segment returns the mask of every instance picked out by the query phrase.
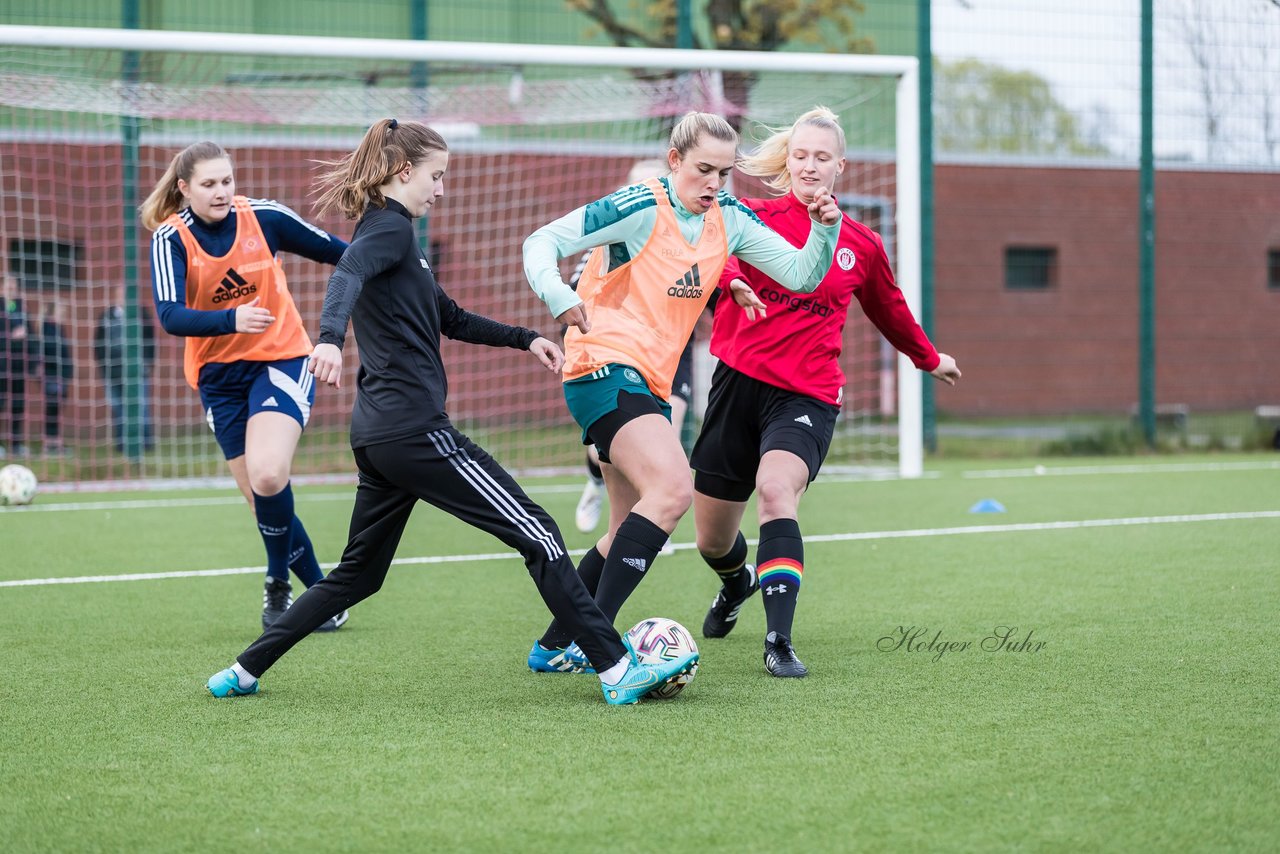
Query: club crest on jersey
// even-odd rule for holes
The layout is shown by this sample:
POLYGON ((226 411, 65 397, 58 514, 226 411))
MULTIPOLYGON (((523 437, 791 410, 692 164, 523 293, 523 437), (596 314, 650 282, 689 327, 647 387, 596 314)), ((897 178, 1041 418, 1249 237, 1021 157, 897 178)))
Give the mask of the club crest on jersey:
POLYGON ((700 271, 696 262, 689 271, 681 278, 676 280, 674 286, 668 289, 668 295, 676 298, 701 299, 703 295, 700 279, 700 271))
POLYGON ((837 251, 836 261, 841 270, 847 271, 852 270, 856 263, 856 257, 853 251, 848 248, 842 248, 837 251))

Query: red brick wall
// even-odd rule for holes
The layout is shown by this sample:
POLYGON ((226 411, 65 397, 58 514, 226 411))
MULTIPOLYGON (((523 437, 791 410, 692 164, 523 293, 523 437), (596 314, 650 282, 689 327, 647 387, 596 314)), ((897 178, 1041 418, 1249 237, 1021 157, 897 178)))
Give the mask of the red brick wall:
MULTIPOLYGON (((965 375, 961 387, 938 394, 939 409, 954 414, 989 415, 1127 411, 1138 397, 1138 187, 1136 170, 1013 168, 942 165, 936 172, 936 343, 957 358, 965 375), (1057 285, 1046 292, 1010 291, 1004 287, 1004 248, 1010 246, 1056 247, 1058 255, 1057 285)), ((1271 361, 1280 347, 1280 291, 1267 291, 1267 248, 1280 248, 1280 174, 1217 173, 1162 171, 1157 174, 1156 290, 1157 402, 1189 404, 1194 410, 1241 409, 1280 400, 1280 387, 1271 361)))
MULTIPOLYGON (((1129 170, 940 165, 936 173, 936 343, 957 358, 965 376, 961 387, 939 391, 938 406, 944 413, 982 415, 1126 411, 1138 398, 1138 243, 1137 172, 1129 170), (1009 291, 1004 286, 1004 248, 1009 245, 1055 247, 1058 254, 1058 284, 1047 292, 1009 291)), ((1273 361, 1280 350, 1280 292, 1266 289, 1267 248, 1280 248, 1280 174, 1161 171, 1157 177, 1157 398, 1160 403, 1187 403, 1197 410, 1241 408, 1280 401, 1273 361)), ((446 185, 447 200, 430 220, 431 236, 446 246, 438 272, 450 294, 472 310, 555 334, 555 325, 523 282, 519 244, 532 229, 624 180, 631 158, 512 155, 484 158, 457 156, 446 185), (478 240, 473 226, 481 219, 490 224, 478 240)), ((0 143, 0 237, 55 240, 84 247, 71 325, 82 380, 92 378, 92 325, 123 272, 120 147, 116 145, 0 143)), ((554 423, 565 418, 559 388, 530 366, 513 363, 508 352, 451 344, 445 344, 452 377, 451 414, 461 418, 512 410, 554 423)), ((316 160, 334 157, 332 150, 236 149, 239 189, 249 195, 276 198, 308 216, 316 160)), ((161 333, 156 389, 172 388, 174 417, 199 419, 198 403, 180 382, 180 342, 161 333)), ((285 255, 290 284, 304 317, 318 318, 328 269, 285 255)), ((856 310, 850 320, 846 355, 865 368, 858 392, 874 402, 876 351, 868 324, 856 310)), ((139 184, 147 189, 156 181, 173 150, 143 148, 139 184)), ((326 392, 318 402, 317 417, 342 420, 350 405, 350 382, 341 393, 326 392)), ((139 227, 138 262, 142 300, 149 303, 149 234, 139 227)), ((875 192, 858 184, 871 172, 852 165, 839 192, 875 192)), ((76 393, 71 406, 101 407, 101 396, 91 381, 76 393)), ((321 224, 347 236, 353 224, 332 217, 321 224)))

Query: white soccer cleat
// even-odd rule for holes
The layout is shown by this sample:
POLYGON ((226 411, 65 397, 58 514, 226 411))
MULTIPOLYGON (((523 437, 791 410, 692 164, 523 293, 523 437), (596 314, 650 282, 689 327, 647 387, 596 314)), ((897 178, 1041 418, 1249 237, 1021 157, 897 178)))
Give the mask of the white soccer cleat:
POLYGON ((589 533, 595 530, 599 523, 605 492, 602 482, 589 477, 576 508, 575 517, 575 524, 578 530, 583 533, 589 533))

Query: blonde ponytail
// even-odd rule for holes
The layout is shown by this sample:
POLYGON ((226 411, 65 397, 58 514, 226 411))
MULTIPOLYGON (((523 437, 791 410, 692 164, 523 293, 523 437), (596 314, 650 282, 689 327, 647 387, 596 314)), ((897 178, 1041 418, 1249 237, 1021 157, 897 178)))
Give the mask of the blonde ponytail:
POLYGON ((831 131, 837 136, 838 156, 842 156, 846 146, 846 137, 836 114, 824 106, 817 106, 796 119, 792 126, 784 129, 765 127, 770 134, 751 155, 743 158, 737 167, 745 174, 763 178, 766 185, 780 194, 790 191, 792 182, 787 163, 791 138, 797 129, 805 125, 810 125, 831 131))
POLYGON ((681 157, 685 156, 690 150, 696 146, 704 135, 723 141, 732 142, 736 147, 740 140, 738 133, 723 117, 715 114, 695 111, 685 114, 673 129, 670 138, 670 147, 678 152, 681 157))
POLYGON ((178 185, 179 180, 189 182, 197 166, 209 160, 226 159, 230 162, 230 156, 216 143, 206 141, 193 144, 175 155, 162 177, 139 208, 140 218, 145 228, 153 232, 167 219, 185 206, 185 200, 178 185))

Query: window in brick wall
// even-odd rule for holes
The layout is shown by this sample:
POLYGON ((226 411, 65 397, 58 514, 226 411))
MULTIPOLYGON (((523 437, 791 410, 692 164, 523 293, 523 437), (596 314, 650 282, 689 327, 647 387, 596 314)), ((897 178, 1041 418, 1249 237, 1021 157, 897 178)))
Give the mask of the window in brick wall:
POLYGON ((17 277, 24 288, 35 290, 69 289, 75 286, 77 262, 80 252, 76 245, 54 241, 13 238, 8 243, 8 272, 17 277))
POLYGON ((1268 287, 1272 290, 1280 290, 1280 249, 1271 248, 1268 252, 1268 287))
POLYGON ((1005 247, 1005 287, 1010 290, 1045 290, 1055 287, 1057 283, 1057 249, 1050 247, 1005 247))

